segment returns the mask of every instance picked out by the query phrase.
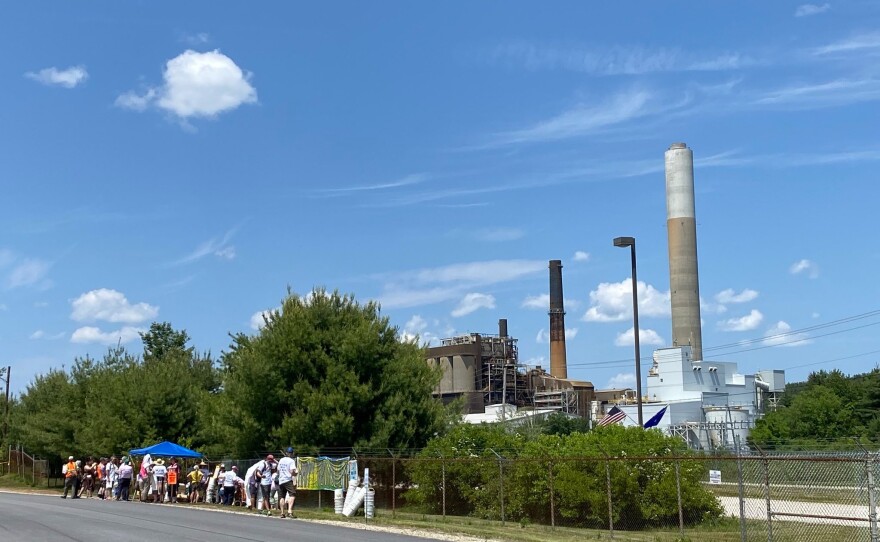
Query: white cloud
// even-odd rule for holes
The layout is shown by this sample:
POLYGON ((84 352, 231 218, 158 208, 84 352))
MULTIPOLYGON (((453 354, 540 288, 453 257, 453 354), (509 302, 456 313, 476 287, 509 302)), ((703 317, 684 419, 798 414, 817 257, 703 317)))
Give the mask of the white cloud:
POLYGON ((45 339, 50 340, 57 340, 62 338, 66 336, 66 332, 62 332, 52 335, 47 335, 45 331, 41 330, 37 330, 28 337, 33 340, 45 339))
POLYGON ((803 17, 815 15, 828 11, 831 7, 830 3, 820 4, 803 4, 798 6, 795 11, 794 16, 797 17, 803 17))
POLYGON ((761 106, 779 106, 791 109, 810 109, 843 105, 872 101, 880 99, 880 79, 867 77, 858 79, 840 79, 817 83, 804 83, 766 91, 758 96, 753 104, 761 106))
MULTIPOLYGON (((542 329, 537 333, 536 340, 537 343, 548 343, 550 338, 549 332, 544 329, 542 329)), ((566 341, 574 339, 578 333, 578 328, 565 328, 565 337, 566 341)))
POLYGON ((192 252, 186 256, 169 264, 172 266, 191 263, 212 255, 220 259, 231 260, 236 257, 235 247, 229 244, 232 238, 237 231, 237 227, 230 230, 221 238, 214 237, 202 243, 192 252))
POLYGON ((55 67, 51 67, 43 69, 37 72, 26 72, 25 77, 46 85, 50 85, 60 86, 66 88, 73 88, 86 81, 89 76, 85 67, 81 66, 74 66, 61 70, 55 67))
MULTIPOLYGON (((542 310, 549 310, 549 294, 541 294, 533 296, 527 296, 522 302, 521 307, 524 308, 542 310)), ((565 307, 574 309, 580 306, 580 302, 577 300, 565 298, 563 302, 565 307)))
POLYGON ((518 240, 525 236, 525 232, 521 229, 517 228, 493 228, 489 229, 484 229, 476 232, 476 239, 487 242, 502 242, 518 240))
POLYGON ((859 34, 846 39, 817 48, 812 51, 814 55, 821 55, 837 53, 845 53, 855 51, 860 51, 874 49, 880 49, 880 32, 870 32, 872 33, 859 34))
POLYGON ((42 330, 38 330, 34 332, 29 336, 30 339, 35 340, 43 338, 45 336, 45 332, 42 330))
MULTIPOLYGON (((618 283, 602 283, 598 285, 597 289, 590 292, 591 305, 582 320, 594 322, 610 322, 621 321, 632 318, 632 287, 631 279, 626 279, 618 283)), ((670 315, 670 292, 661 292, 640 280, 637 285, 638 291, 639 314, 644 316, 655 317, 664 317, 670 315)))
POLYGON ((147 90, 144 94, 139 94, 133 91, 128 91, 118 96, 114 102, 114 105, 126 109, 130 109, 138 112, 143 111, 148 108, 158 94, 156 90, 151 88, 147 90))
POLYGON ((140 334, 146 330, 133 327, 127 326, 115 331, 102 332, 98 327, 87 326, 76 329, 71 336, 70 342, 83 344, 87 343, 112 344, 120 343, 124 344, 139 338, 140 334))
POLYGON ((744 289, 741 293, 737 293, 732 289, 729 288, 722 291, 715 295, 715 300, 719 303, 723 304, 740 303, 750 302, 758 297, 758 292, 750 289, 744 289))
POLYGON ((25 259, 12 268, 7 280, 7 288, 15 288, 28 286, 47 287, 51 284, 44 279, 51 267, 51 263, 36 259, 25 259))
POLYGON ((210 35, 205 32, 201 32, 193 34, 185 34, 181 36, 181 41, 193 45, 199 45, 207 43, 210 41, 210 35))
POLYGON ((691 71, 713 71, 737 69, 749 66, 756 63, 753 59, 736 52, 718 53, 714 55, 694 54, 671 48, 616 47, 605 50, 597 50, 580 46, 559 46, 535 44, 521 41, 499 45, 491 55, 493 61, 523 67, 528 70, 562 70, 586 73, 593 75, 639 75, 649 73, 691 71))
POLYGON ((221 113, 233 110, 244 104, 254 103, 258 100, 256 90, 249 82, 251 75, 244 72, 232 59, 216 50, 202 53, 188 50, 168 61, 163 75, 164 83, 160 89, 151 88, 139 95, 130 91, 118 97, 116 101, 117 106, 141 111, 152 105, 169 112, 182 119, 215 117, 221 113))
POLYGON ((425 173, 417 173, 408 175, 399 179, 377 183, 335 188, 327 188, 318 190, 314 193, 324 196, 342 196, 358 194, 365 192, 388 190, 422 183, 431 177, 425 173))
POLYGON ((791 265, 789 270, 791 274, 797 275, 798 274, 805 273, 809 278, 814 279, 818 278, 819 274, 819 269, 817 264, 807 259, 803 259, 791 265))
MULTIPOLYGON (((652 345, 661 346, 665 344, 664 339, 655 331, 651 329, 645 329, 640 327, 639 334, 640 345, 652 345)), ((617 335, 614 342, 615 346, 634 346, 634 328, 630 327, 629 329, 617 335)))
POLYGON ((526 143, 532 143, 558 140, 587 135, 622 123, 652 115, 666 108, 660 105, 655 105, 655 97, 650 92, 643 90, 634 90, 621 93, 600 104, 580 104, 556 116, 523 129, 495 134, 491 143, 485 146, 492 147, 526 143))
POLYGON ((458 298, 475 289, 520 279, 532 275, 545 272, 547 263, 539 260, 495 260, 446 265, 445 266, 374 276, 385 282, 384 290, 378 298, 384 308, 403 308, 434 304, 458 298))
POLYGON ((792 347, 808 345, 813 342, 806 333, 792 333, 790 325, 784 321, 779 321, 765 332, 764 337, 763 344, 769 346, 783 346, 792 347))
POLYGON ((73 309, 70 317, 75 321, 104 321, 116 323, 138 323, 155 318, 158 314, 160 308, 144 303, 131 304, 122 293, 111 289, 102 288, 86 292, 71 302, 73 309))
POLYGON ((733 318, 719 322, 718 323, 718 328, 723 331, 747 331, 755 329, 763 322, 763 315, 760 311, 752 309, 749 314, 738 318, 733 318))
POLYGON ((265 326, 265 322, 264 318, 268 319, 271 314, 279 312, 282 308, 280 306, 273 309, 268 309, 263 311, 259 311, 253 314, 250 318, 250 326, 252 330, 258 331, 265 326))
POLYGON ((589 260, 590 258, 590 254, 584 251, 577 251, 574 253, 573 260, 575 261, 584 262, 589 260))
POLYGON ((451 312, 451 316, 456 317, 460 317, 474 312, 480 309, 494 309, 496 305, 494 296, 488 294, 478 293, 467 293, 461 300, 456 308, 451 312))
POLYGON ((636 382, 635 373, 619 373, 607 381, 606 389, 622 389, 635 387, 636 382))

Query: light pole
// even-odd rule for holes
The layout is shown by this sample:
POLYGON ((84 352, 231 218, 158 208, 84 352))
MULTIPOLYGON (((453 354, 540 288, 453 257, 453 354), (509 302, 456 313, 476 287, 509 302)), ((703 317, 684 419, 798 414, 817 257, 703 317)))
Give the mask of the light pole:
POLYGON ((640 347, 638 316, 637 280, 636 263, 636 242, 634 237, 618 237, 613 240, 614 247, 631 247, 632 278, 633 315, 634 329, 635 361, 635 373, 636 381, 638 421, 640 427, 643 427, 642 393, 641 388, 640 347))

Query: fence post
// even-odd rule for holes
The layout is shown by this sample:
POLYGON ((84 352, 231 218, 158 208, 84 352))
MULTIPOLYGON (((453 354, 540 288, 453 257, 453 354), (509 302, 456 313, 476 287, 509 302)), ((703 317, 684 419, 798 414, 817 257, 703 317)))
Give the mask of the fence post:
POLYGON ((611 478, 609 460, 606 456, 605 462, 606 478, 606 483, 608 507, 608 517, 610 538, 614 538, 613 509, 612 501, 611 478))
POLYGON ((869 500, 869 517, 871 538, 871 542, 876 542, 880 541, 880 534, 878 534, 877 504, 876 489, 874 477, 874 469, 875 463, 873 455, 869 453, 866 460, 867 488, 869 500))
POLYGON ((548 464, 550 499, 551 528, 555 530, 555 497, 554 488, 553 467, 553 463, 551 459, 548 464))
POLYGON ((396 459, 393 453, 389 448, 389 453, 391 454, 392 462, 392 518, 396 517, 396 459))
POLYGON ((441 454, 441 461, 442 483, 442 516, 445 520, 446 516, 446 480, 445 461, 441 454))
POLYGON ((675 475, 676 481, 677 501, 679 521, 680 536, 684 540, 684 528, 683 511, 681 491, 680 460, 676 457, 675 462, 675 475))
POLYGON ((739 505, 741 539, 741 541, 746 542, 747 538, 746 529, 745 506, 744 485, 744 476, 740 445, 740 440, 739 435, 735 435, 734 439, 736 455, 738 475, 739 505))
POLYGON ((768 542, 773 542, 772 510, 771 503, 769 459, 760 447, 755 446, 761 455, 764 472, 764 493, 766 504, 766 511, 768 534, 768 542))
POLYGON ((499 473, 500 477, 499 480, 500 484, 501 512, 501 517, 502 525, 504 525, 506 520, 505 514, 504 499, 504 481, 503 460, 502 456, 496 452, 494 450, 490 449, 491 452, 496 455, 498 459, 499 467, 499 473))

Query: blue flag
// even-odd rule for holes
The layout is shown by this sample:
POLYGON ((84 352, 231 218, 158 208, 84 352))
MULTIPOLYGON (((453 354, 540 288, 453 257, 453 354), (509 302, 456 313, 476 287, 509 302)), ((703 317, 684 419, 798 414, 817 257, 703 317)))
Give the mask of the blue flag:
POLYGON ((645 429, 657 426, 665 414, 668 407, 667 405, 653 416, 646 422, 644 424, 645 429))

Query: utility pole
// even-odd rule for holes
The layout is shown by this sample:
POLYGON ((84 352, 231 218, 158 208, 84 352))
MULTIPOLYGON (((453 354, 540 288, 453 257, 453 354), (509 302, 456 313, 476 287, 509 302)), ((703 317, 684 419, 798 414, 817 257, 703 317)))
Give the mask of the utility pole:
POLYGON ((10 399, 10 382, 11 366, 7 366, 4 379, 6 387, 5 394, 5 410, 3 428, 3 436, 5 442, 8 436, 9 403, 10 399))

